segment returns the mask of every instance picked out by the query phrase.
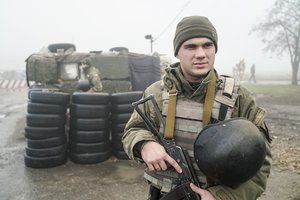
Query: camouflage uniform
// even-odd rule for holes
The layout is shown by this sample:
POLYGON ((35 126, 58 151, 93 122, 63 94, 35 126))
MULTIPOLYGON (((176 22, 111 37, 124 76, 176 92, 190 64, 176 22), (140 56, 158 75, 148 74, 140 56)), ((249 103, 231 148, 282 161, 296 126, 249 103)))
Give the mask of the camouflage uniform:
POLYGON ((100 73, 98 69, 93 66, 90 66, 88 67, 84 69, 83 69, 85 76, 88 80, 91 86, 91 90, 94 92, 101 92, 103 88, 101 80, 99 74, 100 76, 100 73))
MULTIPOLYGON (((257 106, 254 99, 249 91, 240 85, 237 92, 237 96, 231 116, 232 118, 243 117, 251 121, 259 127, 266 140, 267 154, 263 165, 258 173, 250 180, 234 188, 221 185, 209 185, 205 188, 212 193, 217 200, 226 200, 257 199, 264 191, 266 187, 267 178, 270 172, 272 157, 271 159, 270 145, 271 139, 267 128, 263 120, 265 115, 265 111, 257 106)), ((180 64, 177 63, 166 69, 166 74, 163 79, 163 85, 160 81, 153 84, 145 90, 144 97, 153 94, 161 110, 162 108, 162 91, 171 89, 173 83, 175 83, 178 94, 192 101, 197 101, 204 102, 207 87, 210 80, 211 72, 203 80, 199 85, 191 86, 184 78, 180 69, 180 64)), ((135 160, 138 162, 143 162, 137 148, 142 141, 156 141, 156 139, 152 133, 147 130, 144 123, 138 113, 134 111, 130 119, 126 125, 122 141, 123 141, 124 149, 131 159, 135 160)), ((154 112, 153 106, 149 103, 144 105, 142 108, 147 115, 150 116, 151 120, 156 123, 156 126, 159 127, 159 121, 154 112)), ((194 141, 189 145, 193 146, 194 141)), ((218 82, 220 81, 220 77, 218 77, 218 82)), ((166 171, 162 171, 159 173, 163 173, 166 171)), ((217 90, 219 90, 217 85, 217 90)))

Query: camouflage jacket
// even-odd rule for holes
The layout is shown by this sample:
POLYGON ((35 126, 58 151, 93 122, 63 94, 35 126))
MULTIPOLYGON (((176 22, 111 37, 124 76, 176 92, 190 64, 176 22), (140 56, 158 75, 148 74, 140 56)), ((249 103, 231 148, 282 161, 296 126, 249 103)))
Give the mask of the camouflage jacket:
POLYGON ((91 86, 91 88, 94 92, 98 92, 102 91, 103 88, 102 83, 100 77, 100 73, 98 69, 92 66, 85 69, 84 68, 84 72, 87 79, 88 79, 91 86))
MULTIPOLYGON (((270 172, 272 159, 270 149, 271 138, 270 138, 268 130, 263 120, 265 113, 261 108, 256 105, 255 100, 249 91, 245 87, 240 86, 236 103, 232 114, 232 118, 239 117, 243 117, 248 119, 258 126, 266 139, 267 154, 263 165, 258 173, 251 179, 235 188, 219 185, 214 186, 207 188, 218 200, 247 200, 257 199, 264 191, 266 187, 266 183, 270 172)), ((184 78, 180 70, 179 63, 177 63, 166 69, 166 74, 163 79, 164 85, 167 89, 171 89, 172 84, 175 83, 178 93, 182 94, 187 98, 197 101, 204 101, 206 89, 210 80, 210 72, 197 87, 192 87, 184 78)), ((123 143, 124 149, 131 159, 136 160, 138 163, 143 161, 135 154, 134 149, 135 145, 141 141, 151 140, 155 141, 156 139, 152 133, 148 131, 139 115, 134 111, 124 130, 123 143)), ((161 110, 162 94, 161 81, 158 81, 147 88, 144 92, 144 97, 153 94, 161 110)), ((144 112, 149 115, 159 128, 159 122, 150 104, 145 104, 142 108, 144 112)))

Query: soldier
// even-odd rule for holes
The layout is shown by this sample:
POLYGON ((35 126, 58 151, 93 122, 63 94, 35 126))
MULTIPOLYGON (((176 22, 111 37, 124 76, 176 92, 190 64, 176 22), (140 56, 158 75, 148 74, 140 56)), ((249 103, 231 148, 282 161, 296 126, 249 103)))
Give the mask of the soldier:
MULTIPOLYGON (((161 81, 156 82, 147 88, 144 92, 144 97, 152 94, 157 102, 163 115, 168 121, 169 111, 176 110, 175 114, 175 119, 170 122, 173 123, 173 137, 177 145, 183 147, 188 150, 189 156, 193 162, 198 179, 201 184, 201 188, 191 183, 190 188, 200 196, 202 200, 234 200, 239 199, 248 200, 256 199, 264 192, 271 167, 270 136, 264 121, 265 111, 256 105, 255 101, 250 92, 245 88, 239 85, 233 78, 225 76, 219 76, 214 67, 215 55, 218 49, 218 38, 216 30, 209 20, 205 17, 199 16, 190 16, 184 18, 178 23, 173 41, 174 51, 174 55, 181 61, 173 64, 166 69, 166 74, 161 81), (193 161, 194 153, 194 143, 196 138, 200 131, 209 124, 228 119, 242 117, 252 122, 258 127, 266 145, 266 156, 264 157, 262 166, 252 179, 234 187, 221 184, 208 179, 196 166, 195 161, 193 161)), ((160 199, 176 186, 176 181, 182 170, 176 161, 166 153, 166 151, 162 145, 158 143, 157 138, 148 130, 139 114, 134 111, 125 128, 122 140, 124 148, 130 159, 145 163, 147 167, 144 174, 145 179, 150 183, 149 200, 160 199)), ((141 108, 151 120, 154 124, 162 132, 159 120, 154 111, 153 106, 149 103, 145 103, 141 108)))
POLYGON ((93 66, 92 65, 91 60, 88 58, 86 58, 80 62, 80 69, 84 77, 80 77, 88 80, 91 87, 88 91, 89 92, 101 92, 103 88, 102 83, 100 77, 100 73, 98 69, 93 66))
POLYGON ((254 83, 256 83, 255 70, 255 65, 254 63, 251 67, 250 71, 251 73, 251 75, 248 81, 251 82, 253 79, 254 83))

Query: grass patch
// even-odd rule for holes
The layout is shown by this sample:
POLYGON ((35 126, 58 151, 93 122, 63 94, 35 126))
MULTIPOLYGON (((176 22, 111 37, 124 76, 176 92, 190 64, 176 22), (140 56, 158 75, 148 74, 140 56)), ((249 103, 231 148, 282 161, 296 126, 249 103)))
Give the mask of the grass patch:
POLYGON ((288 97, 291 95, 292 95, 300 99, 300 85, 268 85, 250 84, 243 84, 243 86, 247 88, 250 92, 258 94, 268 94, 274 96, 283 96, 288 97))
POLYGON ((249 91, 253 93, 253 95, 257 97, 257 100, 263 101, 265 103, 269 103, 283 105, 292 105, 299 106, 300 104, 300 85, 294 86, 296 85, 269 85, 249 84, 243 84, 243 86, 247 88, 249 91))

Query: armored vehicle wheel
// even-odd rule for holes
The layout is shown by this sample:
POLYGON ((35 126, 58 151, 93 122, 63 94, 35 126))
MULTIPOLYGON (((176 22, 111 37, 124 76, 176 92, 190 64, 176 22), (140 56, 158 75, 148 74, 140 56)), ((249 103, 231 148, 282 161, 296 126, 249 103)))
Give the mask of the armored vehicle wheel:
POLYGON ((58 49, 63 49, 65 51, 71 48, 73 48, 74 51, 76 51, 76 46, 74 44, 68 43, 58 43, 56 44, 52 44, 48 45, 48 48, 50 52, 55 53, 56 53, 58 49))
POLYGON ((110 48, 109 51, 116 51, 122 53, 126 53, 124 52, 128 53, 129 51, 129 49, 125 47, 112 47, 114 48, 110 48))

